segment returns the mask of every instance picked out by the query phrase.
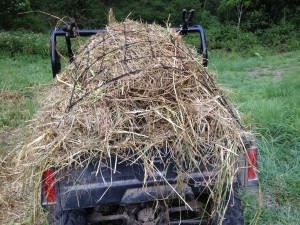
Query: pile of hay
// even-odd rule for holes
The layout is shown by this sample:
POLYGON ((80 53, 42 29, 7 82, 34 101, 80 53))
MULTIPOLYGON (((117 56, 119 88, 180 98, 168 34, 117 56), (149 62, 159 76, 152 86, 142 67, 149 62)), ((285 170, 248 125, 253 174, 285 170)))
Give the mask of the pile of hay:
MULTIPOLYGON (((112 23, 106 28, 106 32, 100 33, 90 38, 87 44, 80 49, 75 60, 63 73, 59 74, 45 100, 45 105, 35 118, 32 124, 32 132, 35 137, 23 150, 20 156, 21 163, 31 169, 27 176, 35 177, 37 191, 42 171, 50 167, 77 165, 82 165, 92 158, 104 158, 118 156, 124 160, 134 163, 141 159, 147 172, 154 171, 152 159, 159 156, 161 147, 168 149, 171 161, 175 162, 179 176, 178 183, 185 182, 186 175, 199 167, 199 156, 203 165, 214 167, 216 172, 215 183, 212 193, 211 198, 220 203, 223 195, 224 182, 229 189, 236 172, 236 164, 240 151, 244 149, 241 139, 241 131, 236 117, 210 73, 202 67, 200 58, 184 44, 180 36, 171 30, 157 25, 151 25, 127 20, 121 23, 112 23), (128 149, 132 150, 133 154, 128 154, 128 149), (82 162, 82 154, 87 161, 82 162)), ((207 185, 211 184, 211 180, 207 180, 207 185)))

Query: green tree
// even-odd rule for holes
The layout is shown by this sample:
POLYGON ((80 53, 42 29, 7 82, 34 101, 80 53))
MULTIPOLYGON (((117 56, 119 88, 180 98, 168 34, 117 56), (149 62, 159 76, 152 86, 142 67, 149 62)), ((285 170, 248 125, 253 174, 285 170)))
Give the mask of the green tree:
POLYGON ((0 9, 1 7, 0 16, 0 28, 8 29, 10 26, 12 21, 17 17, 18 13, 24 12, 30 10, 30 4, 28 0, 1 0, 0 3, 0 9))
POLYGON ((242 17, 246 10, 250 8, 253 4, 253 1, 251 0, 223 0, 220 2, 219 11, 222 13, 229 13, 234 9, 236 10, 237 20, 237 27, 239 28, 241 25, 242 17))

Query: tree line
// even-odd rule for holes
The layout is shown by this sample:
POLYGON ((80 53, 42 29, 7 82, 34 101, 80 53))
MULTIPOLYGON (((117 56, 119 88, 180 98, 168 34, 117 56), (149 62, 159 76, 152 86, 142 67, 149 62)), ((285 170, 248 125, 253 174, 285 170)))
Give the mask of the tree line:
POLYGON ((161 23, 169 22, 175 25, 179 25, 181 21, 180 11, 184 8, 190 9, 193 8, 196 10, 195 19, 195 23, 211 19, 211 16, 223 24, 229 24, 247 31, 255 31, 261 29, 266 29, 275 24, 292 23, 300 28, 300 0, 171 0, 167 1, 159 0, 141 0, 137 1, 123 0, 20 0, 2 0, 0 4, 1 9, 0 16, 0 29, 27 29, 35 31, 44 31, 55 25, 59 18, 69 17, 75 19, 79 26, 89 28, 103 27, 107 22, 107 13, 110 7, 114 9, 117 19, 121 20, 129 16, 131 19, 141 19, 145 21, 161 23))
POLYGON ((200 24, 205 28, 209 50, 250 54, 257 54, 263 46, 263 51, 284 52, 300 49, 300 0, 171 0, 167 1, 159 0, 62 0, 1 0, 0 5, 1 9, 0 14, 0 31, 7 31, 6 36, 0 35, 0 48, 13 48, 10 46, 15 46, 24 45, 20 41, 20 35, 24 30, 36 33, 49 34, 50 29, 55 26, 60 26, 62 21, 67 22, 74 19, 79 28, 93 29, 94 28, 104 28, 107 23, 107 17, 109 9, 112 8, 118 21, 122 21, 126 18, 158 23, 164 26, 167 23, 176 28, 182 23, 181 18, 181 12, 183 8, 190 9, 195 9, 194 24, 200 24), (20 30, 16 33, 10 32, 15 30, 20 30))

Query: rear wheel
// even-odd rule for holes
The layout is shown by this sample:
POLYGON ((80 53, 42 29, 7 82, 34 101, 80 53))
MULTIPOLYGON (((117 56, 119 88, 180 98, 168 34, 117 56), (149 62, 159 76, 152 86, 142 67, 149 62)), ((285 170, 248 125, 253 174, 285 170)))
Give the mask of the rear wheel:
POLYGON ((68 211, 60 211, 55 214, 55 219, 52 219, 50 222, 49 220, 49 225, 85 225, 87 224, 86 219, 86 214, 85 210, 70 210, 68 211))
MULTIPOLYGON (((219 225, 217 224, 228 225, 244 225, 244 221, 243 210, 242 206, 241 201, 237 192, 238 191, 234 191, 230 193, 227 193, 226 197, 226 201, 228 201, 228 205, 225 213, 223 221, 220 223, 222 216, 220 212, 216 217, 213 222, 213 225, 219 225)), ((222 209, 219 211, 223 211, 222 209)))

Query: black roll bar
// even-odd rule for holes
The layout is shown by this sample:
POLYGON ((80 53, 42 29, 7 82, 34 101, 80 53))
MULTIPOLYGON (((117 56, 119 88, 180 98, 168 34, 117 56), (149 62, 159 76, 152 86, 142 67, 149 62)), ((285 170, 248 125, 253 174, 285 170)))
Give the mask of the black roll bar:
POLYGON ((186 29, 183 29, 183 27, 177 28, 175 28, 176 32, 178 32, 182 35, 184 35, 190 33, 197 33, 198 31, 200 38, 200 43, 198 49, 198 53, 199 55, 203 55, 203 59, 202 64, 204 67, 207 67, 208 63, 208 53, 206 43, 206 39, 205 32, 202 26, 200 25, 194 25, 192 26, 187 26, 186 29))
MULTIPOLYGON (((74 59, 74 54, 72 50, 71 38, 74 38, 78 36, 82 36, 82 37, 94 35, 100 32, 104 32, 106 30, 102 29, 86 30, 81 30, 75 29, 75 22, 71 21, 69 25, 64 25, 61 29, 53 28, 50 33, 50 53, 52 69, 53 78, 60 72, 61 68, 60 57, 57 50, 57 36, 65 36, 66 44, 68 52, 68 56, 71 63, 74 59)), ((203 55, 202 65, 207 68, 208 60, 208 55, 207 51, 206 42, 205 32, 202 26, 198 25, 189 26, 188 24, 191 20, 194 14, 194 9, 190 10, 188 14, 185 8, 182 12, 182 16, 183 24, 179 28, 175 28, 175 31, 181 35, 185 35, 189 33, 199 33, 200 39, 200 43, 198 49, 198 54, 203 55)))
POLYGON ((89 30, 77 30, 72 28, 71 30, 66 30, 65 28, 59 29, 53 28, 50 33, 50 52, 51 62, 52 68, 53 78, 60 72, 61 68, 60 57, 58 53, 56 45, 57 45, 57 41, 56 37, 59 36, 65 36, 66 43, 68 52, 68 56, 71 63, 74 59, 74 54, 72 50, 71 38, 76 38, 74 37, 80 36, 84 37, 94 35, 105 30, 101 29, 89 30))

